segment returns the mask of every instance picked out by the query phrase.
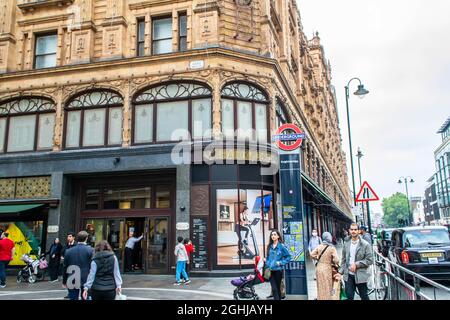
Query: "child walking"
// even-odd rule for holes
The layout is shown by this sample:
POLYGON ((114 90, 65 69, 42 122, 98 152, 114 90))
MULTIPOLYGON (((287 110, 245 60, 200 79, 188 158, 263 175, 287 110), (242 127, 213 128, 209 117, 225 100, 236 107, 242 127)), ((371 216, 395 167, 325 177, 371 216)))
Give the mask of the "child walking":
POLYGON ((188 260, 188 255, 185 247, 183 243, 183 237, 178 237, 177 239, 178 243, 175 248, 174 253, 177 258, 176 271, 176 281, 173 285, 180 285, 182 284, 181 279, 181 273, 183 276, 185 280, 186 278, 185 284, 189 284, 191 282, 186 272, 186 264, 188 260))

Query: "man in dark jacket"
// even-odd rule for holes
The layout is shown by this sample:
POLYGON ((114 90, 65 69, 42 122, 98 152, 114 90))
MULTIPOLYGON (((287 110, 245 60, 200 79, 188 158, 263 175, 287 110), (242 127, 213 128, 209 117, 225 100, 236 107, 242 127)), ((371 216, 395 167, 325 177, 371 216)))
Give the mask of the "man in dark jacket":
POLYGON ((92 260, 94 252, 93 248, 87 245, 88 234, 86 231, 82 231, 77 234, 77 245, 69 250, 65 252, 64 260, 63 283, 63 287, 68 289, 69 293, 69 300, 79 300, 80 296, 80 290, 87 279, 90 269, 91 260, 92 260))

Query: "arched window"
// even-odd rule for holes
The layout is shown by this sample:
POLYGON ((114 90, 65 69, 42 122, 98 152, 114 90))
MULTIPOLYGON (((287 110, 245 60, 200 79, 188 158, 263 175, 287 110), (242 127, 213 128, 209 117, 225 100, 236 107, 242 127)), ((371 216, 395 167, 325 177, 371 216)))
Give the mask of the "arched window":
POLYGON ((35 97, 22 97, 0 102, 0 153, 11 152, 37 151, 46 150, 52 150, 54 133, 56 107, 54 102, 47 98, 35 97))
POLYGON ((65 135, 64 146, 66 149, 75 148, 109 146, 120 146, 122 143, 122 125, 123 115, 122 113, 123 99, 120 95, 112 91, 106 90, 92 91, 83 93, 71 99, 65 108, 66 113, 65 122, 65 135))
POLYGON ((226 85, 221 91, 222 113, 222 129, 223 135, 227 138, 234 138, 235 134, 239 140, 253 140, 257 139, 260 142, 268 142, 269 125, 268 118, 268 110, 269 99, 260 89, 250 84, 239 82, 234 82, 226 85))
POLYGON ((141 92, 136 96, 133 102, 134 106, 133 123, 133 144, 146 144, 150 143, 176 141, 188 138, 186 134, 190 133, 193 139, 211 139, 211 123, 212 117, 211 98, 212 94, 210 89, 202 84, 194 83, 176 82, 178 83, 170 83, 152 87, 141 92))

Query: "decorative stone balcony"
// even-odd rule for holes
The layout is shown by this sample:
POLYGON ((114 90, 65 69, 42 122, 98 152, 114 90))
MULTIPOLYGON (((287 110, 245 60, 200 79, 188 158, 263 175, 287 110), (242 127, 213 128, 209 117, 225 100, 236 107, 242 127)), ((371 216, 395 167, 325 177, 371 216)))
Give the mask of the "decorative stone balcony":
POLYGON ((29 12, 42 8, 55 6, 60 7, 68 6, 72 4, 73 4, 74 0, 19 0, 18 2, 18 6, 22 11, 23 12, 29 12))

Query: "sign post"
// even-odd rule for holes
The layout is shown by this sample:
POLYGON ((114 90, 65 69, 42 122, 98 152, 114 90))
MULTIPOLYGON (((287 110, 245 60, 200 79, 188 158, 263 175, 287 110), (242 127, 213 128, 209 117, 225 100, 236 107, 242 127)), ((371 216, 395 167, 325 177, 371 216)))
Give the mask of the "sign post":
POLYGON ((371 201, 379 201, 379 197, 378 196, 373 189, 368 183, 366 180, 362 185, 360 190, 356 198, 356 202, 366 202, 367 206, 367 222, 369 230, 369 233, 372 237, 372 232, 371 221, 369 203, 371 201))
POLYGON ((277 129, 277 134, 272 137, 280 151, 280 183, 283 235, 284 242, 290 253, 292 258, 286 267, 285 273, 286 293, 295 299, 302 299, 306 300, 308 298, 305 256, 305 237, 303 225, 303 205, 301 175, 301 161, 299 149, 306 135, 294 124, 286 124, 277 129))

